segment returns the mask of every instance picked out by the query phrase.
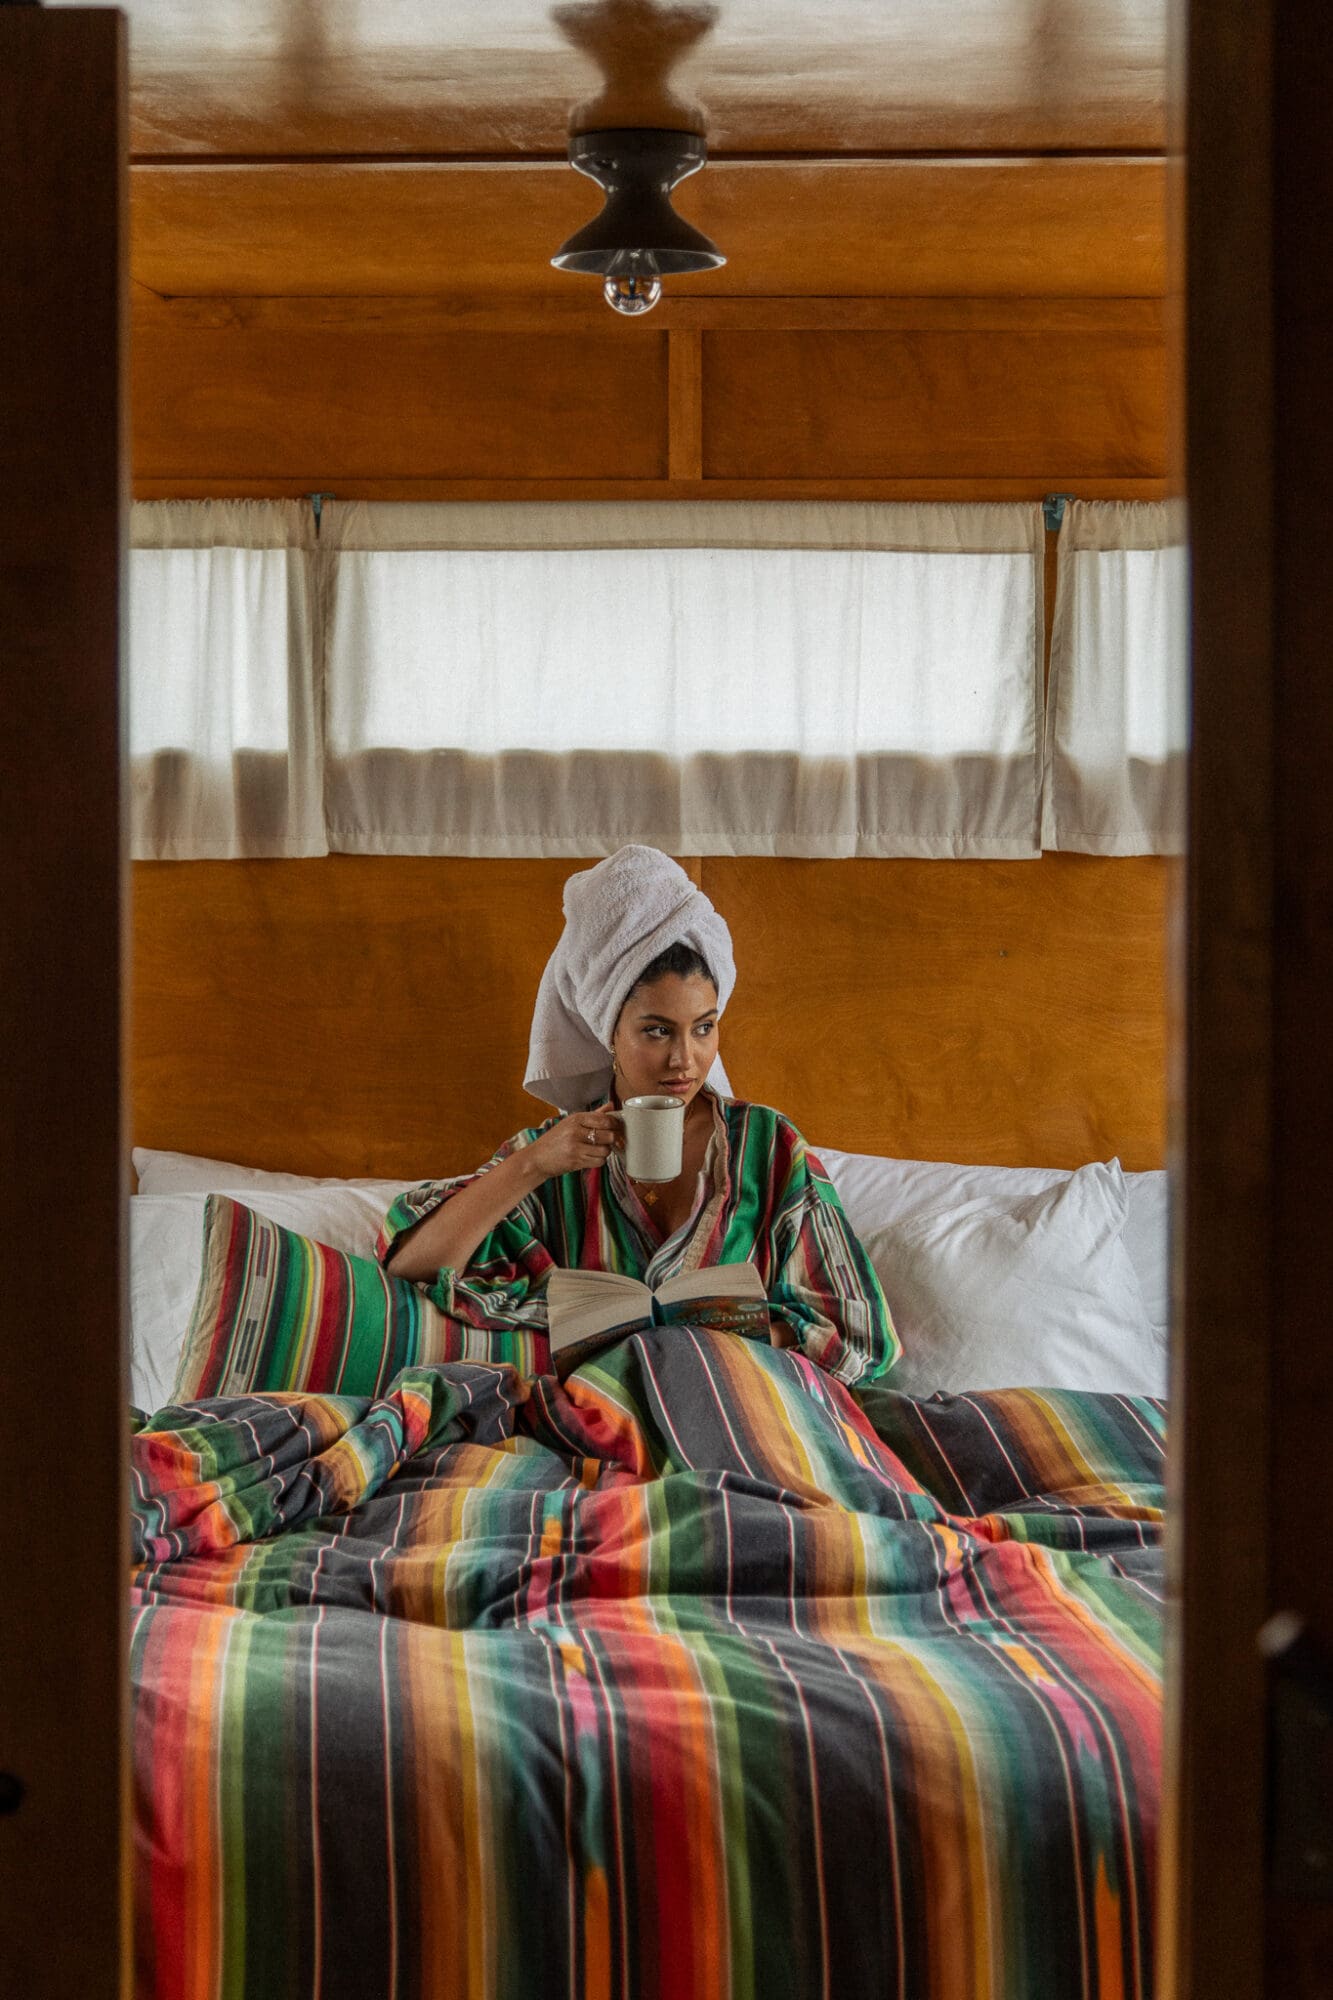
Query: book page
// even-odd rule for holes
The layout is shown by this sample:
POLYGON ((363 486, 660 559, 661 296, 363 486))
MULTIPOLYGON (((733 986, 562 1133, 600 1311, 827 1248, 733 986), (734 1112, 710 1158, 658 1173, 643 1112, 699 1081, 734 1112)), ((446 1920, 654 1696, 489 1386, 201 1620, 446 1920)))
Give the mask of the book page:
POLYGON ((644 1282, 626 1274, 590 1270, 557 1268, 548 1277, 546 1292, 550 1346, 553 1355, 573 1343, 620 1328, 648 1324, 652 1318, 652 1292, 644 1282))
POLYGON ((664 1325, 690 1325, 753 1339, 768 1340, 771 1331, 767 1294, 757 1268, 748 1261, 705 1267, 666 1281, 655 1293, 653 1318, 664 1325))
POLYGON ((654 1293, 643 1281, 623 1273, 557 1268, 547 1280, 548 1331, 553 1360, 575 1346, 586 1351, 575 1360, 594 1352, 594 1344, 603 1345, 654 1324, 687 1324, 695 1321, 714 1329, 762 1339, 768 1336, 767 1298, 760 1274, 751 1262, 739 1262, 701 1268, 669 1279, 654 1293))
POLYGON ((766 1302, 766 1291, 756 1266, 749 1262, 735 1262, 705 1267, 667 1279, 657 1290, 657 1297, 665 1303, 677 1304, 700 1298, 732 1298, 766 1302))

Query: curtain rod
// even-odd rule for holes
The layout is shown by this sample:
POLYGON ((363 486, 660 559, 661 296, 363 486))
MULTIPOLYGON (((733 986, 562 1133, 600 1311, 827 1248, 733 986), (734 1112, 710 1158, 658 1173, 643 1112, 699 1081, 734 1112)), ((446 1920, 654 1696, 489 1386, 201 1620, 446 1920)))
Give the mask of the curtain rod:
MULTIPOLYGON (((1041 502, 1046 530, 1057 533, 1062 525, 1066 504, 1077 497, 1064 491, 1045 495, 1041 502)), ((317 536, 320 530, 323 502, 337 498, 335 493, 326 491, 313 491, 306 496, 311 501, 317 536)))

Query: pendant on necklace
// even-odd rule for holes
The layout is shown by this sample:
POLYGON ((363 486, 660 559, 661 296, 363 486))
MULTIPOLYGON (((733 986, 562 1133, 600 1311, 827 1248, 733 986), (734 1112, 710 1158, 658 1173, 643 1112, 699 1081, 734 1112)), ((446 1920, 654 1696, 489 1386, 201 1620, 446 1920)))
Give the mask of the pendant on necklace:
POLYGON ((648 1189, 642 1193, 642 1199, 649 1208, 655 1205, 659 1197, 656 1189, 648 1189))

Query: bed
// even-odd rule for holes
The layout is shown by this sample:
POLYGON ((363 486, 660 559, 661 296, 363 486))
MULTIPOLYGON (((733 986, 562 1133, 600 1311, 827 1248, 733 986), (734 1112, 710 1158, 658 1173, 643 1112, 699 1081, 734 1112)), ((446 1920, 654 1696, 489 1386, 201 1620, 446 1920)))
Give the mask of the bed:
MULTIPOLYGON (((1065 2000, 1152 1992, 1158 1776, 1165 1285, 1164 1179, 1100 1163, 1068 1175, 823 1156, 867 1245, 909 1276, 921 1364, 942 1386, 843 1388, 798 1355, 699 1330, 638 1334, 558 1383, 467 1361, 403 1370, 377 1396, 303 1394, 166 1403, 134 1419, 133 1735, 138 1993, 144 1996, 649 1996, 904 1996, 904 2000, 1065 2000), (987 1296, 1012 1320, 1013 1285, 1084 1357, 1056 1364, 1072 1381, 968 1387, 949 1374, 974 1356, 987 1296), (989 1244, 992 1262, 961 1306, 957 1272, 989 1244)), ((148 1354, 194 1279, 186 1252, 210 1189, 356 1244, 383 1208, 383 1186, 311 1182, 144 1154, 132 1217, 136 1395, 145 1402, 168 1357, 148 1354)), ((995 1368, 1022 1378, 1057 1353, 1032 1325, 995 1368)))

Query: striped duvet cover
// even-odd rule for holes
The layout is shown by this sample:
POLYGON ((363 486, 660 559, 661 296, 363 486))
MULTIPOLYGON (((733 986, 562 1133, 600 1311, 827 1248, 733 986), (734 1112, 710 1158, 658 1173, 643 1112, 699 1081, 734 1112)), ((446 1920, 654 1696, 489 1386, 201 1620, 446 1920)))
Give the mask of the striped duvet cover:
POLYGON ((796 1353, 676 1327, 638 1335, 560 1384, 471 1363, 405 1372, 383 1399, 262 1396, 165 1409, 133 1438, 135 1537, 133 1645, 137 1991, 145 1999, 509 2000, 542 1995, 829 2000, 1137 2000, 1151 1992, 1158 1749, 1162 1410, 1146 1400, 1019 1390, 920 1402, 878 1386, 851 1394, 796 1353))

